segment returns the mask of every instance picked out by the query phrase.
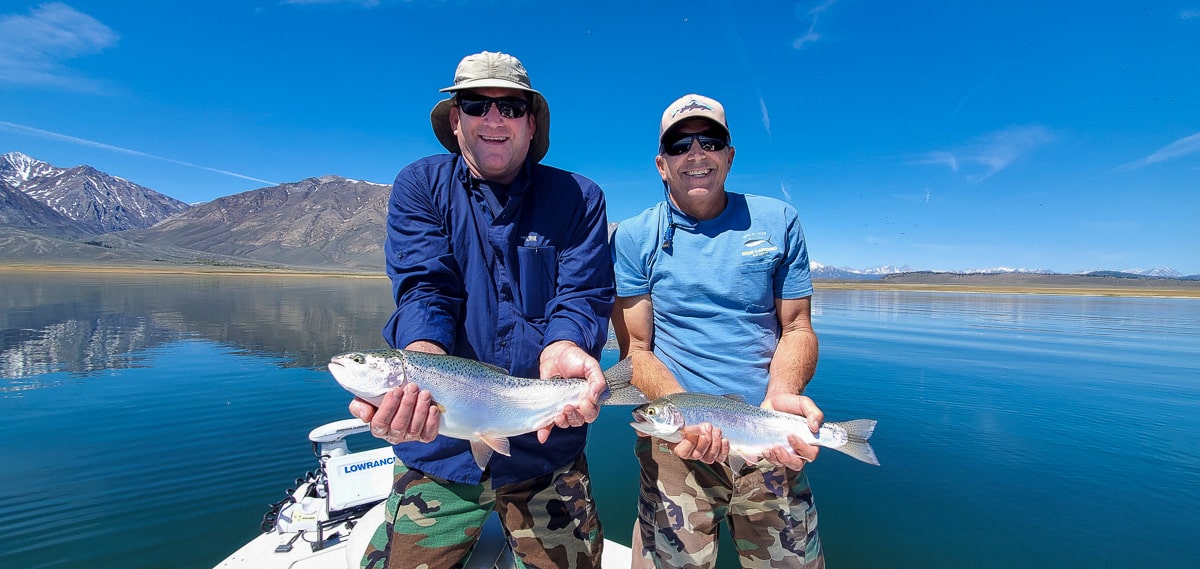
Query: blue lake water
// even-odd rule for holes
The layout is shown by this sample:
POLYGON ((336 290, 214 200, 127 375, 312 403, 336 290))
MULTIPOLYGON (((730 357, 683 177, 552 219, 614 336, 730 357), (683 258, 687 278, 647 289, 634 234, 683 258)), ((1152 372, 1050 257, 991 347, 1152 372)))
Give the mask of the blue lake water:
MULTIPOLYGON (((875 468, 828 450, 809 468, 829 567, 957 568, 1138 566, 1187 569, 1200 563, 1200 304, 1198 300, 831 290, 818 287, 813 320, 821 341, 821 360, 809 392, 832 420, 868 417, 880 420, 873 442, 883 466, 875 468)), ((0 489, 0 567, 211 567, 257 533, 261 515, 315 460, 305 436, 315 425, 346 417, 347 397, 322 366, 332 353, 383 346, 377 330, 392 308, 386 279, 249 276, 126 276, 73 273, 8 273, 0 276, 0 445, 5 461, 0 489)), ((636 481, 627 408, 604 410, 588 446, 606 536, 628 545, 636 481)), ((736 566, 726 546, 720 566, 736 566)))

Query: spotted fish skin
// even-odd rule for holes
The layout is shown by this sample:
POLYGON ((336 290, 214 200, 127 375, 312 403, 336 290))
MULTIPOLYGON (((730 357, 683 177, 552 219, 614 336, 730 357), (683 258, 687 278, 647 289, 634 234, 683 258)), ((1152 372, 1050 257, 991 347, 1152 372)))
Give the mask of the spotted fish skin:
MULTIPOLYGON (((556 379, 536 379, 515 377, 500 368, 466 358, 396 349, 347 352, 331 358, 328 368, 339 384, 352 394, 378 406, 389 391, 411 382, 430 392, 440 411, 438 433, 444 435, 469 441, 477 464, 483 469, 494 451, 509 456, 508 438, 535 431, 551 423, 565 405, 578 403, 587 391, 587 380, 580 378, 556 379)), ((647 399, 625 379, 605 377, 609 380, 609 388, 602 397, 602 405, 636 405, 646 403, 647 399)))
POLYGON ((682 429, 687 426, 706 422, 721 429, 722 436, 729 440, 731 453, 750 463, 757 462, 764 451, 777 445, 791 449, 787 440, 788 434, 795 434, 808 444, 821 446, 839 451, 868 464, 880 465, 874 451, 867 441, 873 434, 876 423, 874 419, 863 419, 841 422, 824 422, 816 435, 811 432, 804 417, 765 409, 732 398, 699 393, 684 392, 665 396, 638 407, 633 412, 634 421, 630 425, 640 432, 674 442, 682 439, 682 429))

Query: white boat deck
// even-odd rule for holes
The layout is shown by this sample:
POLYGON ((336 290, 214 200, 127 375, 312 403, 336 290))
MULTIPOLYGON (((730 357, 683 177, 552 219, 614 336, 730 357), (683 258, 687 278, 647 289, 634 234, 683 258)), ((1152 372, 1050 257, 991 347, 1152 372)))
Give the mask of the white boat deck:
MULTIPOLYGON (((385 499, 390 491, 392 480, 392 456, 390 446, 351 454, 343 439, 351 434, 365 431, 368 426, 355 418, 320 426, 309 434, 309 439, 320 446, 321 468, 315 476, 304 481, 272 516, 270 530, 259 535, 217 565, 216 569, 357 569, 371 537, 384 521, 385 499)), ((498 516, 493 514, 485 524, 483 532, 465 567, 469 569, 508 569, 516 567, 512 552, 503 536, 498 516)), ((625 569, 630 567, 632 553, 629 547, 605 539, 602 567, 625 569)))

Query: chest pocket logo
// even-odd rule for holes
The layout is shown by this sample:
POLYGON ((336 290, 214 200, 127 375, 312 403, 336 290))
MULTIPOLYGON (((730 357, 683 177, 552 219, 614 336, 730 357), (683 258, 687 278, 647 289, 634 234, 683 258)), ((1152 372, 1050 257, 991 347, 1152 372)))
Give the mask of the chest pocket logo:
POLYGON ((557 254, 555 246, 517 246, 519 269, 519 282, 518 287, 521 309, 526 318, 542 319, 547 317, 546 310, 556 291, 557 279, 557 254))

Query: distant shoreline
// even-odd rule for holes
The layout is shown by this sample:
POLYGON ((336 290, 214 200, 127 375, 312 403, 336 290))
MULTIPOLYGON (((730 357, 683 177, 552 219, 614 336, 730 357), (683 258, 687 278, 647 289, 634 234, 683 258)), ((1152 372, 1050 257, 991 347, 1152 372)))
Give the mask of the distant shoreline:
MULTIPOLYGON (((1089 283, 1024 283, 982 282, 981 278, 968 283, 898 282, 894 280, 854 280, 816 279, 813 286, 817 290, 858 290, 997 294, 1028 294, 1094 296, 1178 298, 1200 299, 1200 284, 1163 279, 1159 280, 1138 280, 1106 279, 1102 285, 1089 283)), ((99 266, 65 263, 0 262, 0 270, 27 272, 58 272, 111 274, 263 276, 365 278, 386 278, 381 269, 378 273, 356 271, 213 265, 184 265, 166 264, 159 266, 136 264, 123 265, 113 264, 99 266)))
POLYGON ((378 274, 343 270, 331 270, 261 267, 214 265, 167 265, 157 266, 136 264, 132 265, 111 264, 100 266, 73 264, 28 263, 0 262, 0 271, 39 272, 163 275, 215 275, 238 276, 280 276, 313 277, 370 278, 387 278, 381 269, 378 274))
POLYGON ((1101 286, 1086 284, 1030 284, 980 283, 960 284, 875 281, 822 280, 816 279, 813 286, 818 292, 823 289, 892 291, 1003 294, 1023 294, 1132 297, 1177 298, 1200 299, 1200 286, 1194 287, 1181 286, 1176 282, 1170 280, 1131 283, 1124 285, 1101 286))

